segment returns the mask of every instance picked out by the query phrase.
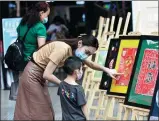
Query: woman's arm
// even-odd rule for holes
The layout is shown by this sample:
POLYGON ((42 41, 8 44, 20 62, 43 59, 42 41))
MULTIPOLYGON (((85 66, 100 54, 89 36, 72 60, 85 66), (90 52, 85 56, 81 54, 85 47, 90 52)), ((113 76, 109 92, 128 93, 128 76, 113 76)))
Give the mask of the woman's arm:
POLYGON ((50 61, 46 67, 44 73, 43 72, 43 77, 44 79, 57 84, 60 84, 61 81, 54 75, 53 74, 53 73, 57 67, 57 65, 51 61, 50 61))
POLYGON ((37 38, 38 44, 38 48, 45 44, 46 42, 46 38, 42 37, 44 38, 40 37, 39 37, 37 38))
POLYGON ((103 71, 108 72, 109 70, 109 68, 107 68, 96 63, 91 61, 85 60, 84 59, 84 63, 89 67, 95 70, 99 71, 103 71))
POLYGON ((98 71, 102 71, 106 72, 109 76, 117 80, 116 76, 119 76, 124 74, 122 73, 117 73, 115 69, 110 69, 106 67, 100 65, 94 62, 86 60, 84 60, 84 63, 89 67, 93 69, 98 71))

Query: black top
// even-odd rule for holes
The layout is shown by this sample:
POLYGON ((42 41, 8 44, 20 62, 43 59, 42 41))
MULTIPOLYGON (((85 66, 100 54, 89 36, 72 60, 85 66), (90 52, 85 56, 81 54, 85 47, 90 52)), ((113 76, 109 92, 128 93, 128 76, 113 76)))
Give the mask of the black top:
POLYGON ((81 106, 85 105, 86 103, 86 101, 84 91, 82 86, 80 85, 71 85, 66 82, 62 81, 64 82, 61 82, 58 89, 58 93, 56 93, 60 96, 62 111, 62 120, 86 120, 86 118, 84 114, 83 113, 81 106))

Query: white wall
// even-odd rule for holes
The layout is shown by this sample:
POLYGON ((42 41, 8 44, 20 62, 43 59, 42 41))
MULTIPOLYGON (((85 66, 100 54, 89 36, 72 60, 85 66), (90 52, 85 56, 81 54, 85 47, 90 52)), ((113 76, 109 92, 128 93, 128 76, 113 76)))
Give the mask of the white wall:
POLYGON ((135 31, 137 18, 138 12, 140 12, 138 31, 142 33, 143 34, 151 34, 149 33, 158 31, 158 26, 159 28, 158 21, 158 1, 132 1, 132 15, 133 19, 132 17, 133 23, 133 31, 135 31))

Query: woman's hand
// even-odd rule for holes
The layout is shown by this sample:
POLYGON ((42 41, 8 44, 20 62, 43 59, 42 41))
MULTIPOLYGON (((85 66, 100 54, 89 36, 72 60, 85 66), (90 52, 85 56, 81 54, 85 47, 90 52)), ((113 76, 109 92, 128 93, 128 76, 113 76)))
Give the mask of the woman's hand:
POLYGON ((106 71, 105 72, 111 77, 116 80, 118 80, 120 76, 124 74, 125 73, 119 73, 114 69, 112 69, 106 68, 106 71))
POLYGON ((118 77, 122 75, 124 74, 122 73, 116 73, 118 72, 114 69, 110 69, 101 65, 97 64, 99 63, 94 63, 94 62, 87 60, 82 61, 89 67, 95 70, 99 71, 103 71, 109 75, 111 77, 116 80, 118 80, 118 77))

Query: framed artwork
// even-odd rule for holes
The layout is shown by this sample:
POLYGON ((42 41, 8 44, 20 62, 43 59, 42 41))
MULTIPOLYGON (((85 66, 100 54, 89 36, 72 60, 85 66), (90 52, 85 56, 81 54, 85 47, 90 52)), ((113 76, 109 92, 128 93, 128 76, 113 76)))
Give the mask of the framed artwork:
POLYGON ((120 44, 116 61, 115 68, 119 73, 124 73, 124 74, 120 76, 121 77, 117 79, 119 80, 111 79, 111 84, 107 92, 109 94, 114 95, 125 96, 127 92, 129 81, 130 83, 130 79, 132 72, 132 71, 134 64, 138 47, 140 39, 140 36, 122 36, 124 37, 120 37, 120 44))
MULTIPOLYGON (((105 48, 99 48, 98 52, 96 54, 96 58, 95 62, 103 66, 104 66, 106 59, 107 53, 107 49, 105 48)), ((103 72, 101 71, 94 71, 94 79, 92 80, 98 80, 102 78, 102 76, 103 72)))
POLYGON ((159 120, 159 78, 158 78, 154 93, 151 105, 151 107, 148 119, 150 121, 158 120, 157 121, 159 120))
POLYGON ((135 62, 132 75, 131 76, 131 80, 129 84, 128 91, 125 101, 125 104, 138 107, 145 108, 149 109, 151 105, 153 93, 154 93, 154 90, 158 76, 158 72, 159 66, 158 68, 159 58, 159 36, 141 36, 141 39, 135 62))
MULTIPOLYGON (((111 69, 115 68, 115 64, 116 60, 119 47, 120 43, 120 39, 111 39, 110 44, 108 50, 108 52, 105 63, 105 67, 111 68, 111 69)), ((110 85, 111 77, 109 76, 105 73, 103 73, 102 76, 101 82, 99 88, 99 89, 106 90, 107 90, 110 85)))

